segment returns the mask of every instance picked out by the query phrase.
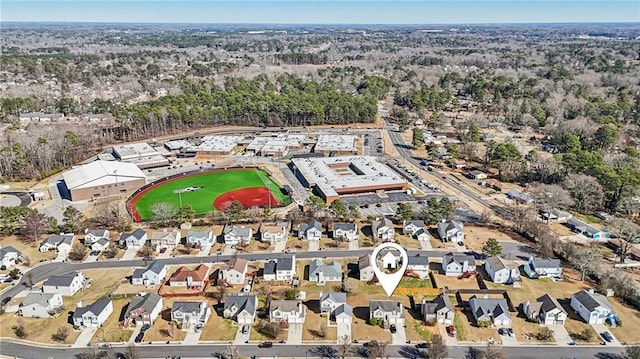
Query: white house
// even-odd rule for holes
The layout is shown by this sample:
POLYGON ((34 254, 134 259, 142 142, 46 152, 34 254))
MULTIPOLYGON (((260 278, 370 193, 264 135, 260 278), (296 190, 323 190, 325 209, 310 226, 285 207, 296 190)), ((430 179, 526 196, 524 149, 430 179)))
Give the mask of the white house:
POLYGON ((227 226, 224 230, 224 239, 225 245, 233 247, 240 245, 248 245, 253 237, 253 229, 248 227, 240 226, 230 226, 232 227, 227 226))
POLYGON ((375 274, 373 267, 371 264, 371 254, 366 254, 358 258, 359 278, 362 281, 369 281, 374 278, 375 274))
POLYGON ((464 273, 476 271, 475 259, 473 256, 464 254, 454 253, 449 252, 443 256, 442 263, 442 270, 445 272, 446 276, 459 276, 464 273))
POLYGON ((538 298, 537 298, 535 302, 526 301, 522 306, 523 311, 528 319, 535 320, 544 325, 564 325, 567 318, 567 313, 555 298, 554 298, 546 294, 538 298))
POLYGON ((139 249, 141 247, 145 245, 148 239, 147 232, 139 228, 134 231, 130 233, 121 233, 119 239, 119 243, 122 245, 126 245, 127 248, 139 249))
POLYGON ((494 283, 503 283, 510 284, 519 279, 520 273, 517 265, 513 263, 509 262, 502 258, 497 256, 487 258, 484 267, 487 273, 491 279, 494 283))
POLYGON ((247 273, 248 264, 248 260, 238 257, 234 257, 225 264, 220 271, 220 279, 230 284, 243 284, 247 273))
POLYGON ((270 321, 275 322, 294 324, 300 324, 304 323, 306 308, 301 300, 271 300, 269 308, 269 315, 270 321))
POLYGON ((8 246, 0 248, 0 266, 5 266, 6 268, 10 268, 14 266, 22 255, 20 251, 11 246, 8 246))
POLYGON ((61 294, 53 293, 31 292, 23 299, 23 301, 20 305, 20 309, 22 316, 26 317, 41 318, 48 318, 60 311, 63 306, 63 299, 61 294))
POLYGON ((354 223, 345 223, 337 222, 333 224, 333 234, 332 236, 334 240, 351 241, 357 241, 359 237, 357 225, 354 223))
POLYGON ((141 297, 140 295, 133 297, 127 308, 125 315, 125 327, 133 323, 139 326, 146 325, 152 325, 162 311, 163 305, 162 297, 154 293, 149 293, 141 297))
POLYGON ((72 296, 81 289, 83 288, 86 280, 82 272, 71 272, 61 275, 49 277, 43 284, 42 289, 43 293, 58 294, 65 296, 72 296))
POLYGON ((110 243, 109 239, 105 238, 101 238, 94 242, 91 246, 91 251, 95 251, 100 252, 108 248, 110 244, 110 243))
POLYGON ((400 263, 401 259, 400 253, 395 250, 389 249, 382 249, 379 253, 382 264, 382 268, 389 269, 393 269, 397 268, 400 263))
POLYGON ((440 237, 443 242, 463 242, 464 238, 463 223, 453 220, 443 220, 437 224, 438 233, 440 237))
POLYGON ((156 247, 160 249, 165 248, 172 250, 180 243, 181 235, 180 231, 176 230, 168 231, 166 228, 162 231, 158 231, 152 232, 150 239, 151 245, 156 247))
POLYGON ((255 322, 256 313, 258 306, 258 298, 254 296, 228 295, 225 300, 223 312, 223 317, 229 319, 235 320, 239 324, 249 324, 255 322))
POLYGON ((427 256, 418 254, 417 255, 408 257, 408 263, 406 271, 416 274, 419 278, 423 279, 428 277, 429 273, 429 260, 427 256))
POLYGON ((300 224, 298 227, 298 235, 300 239, 305 240, 320 240, 322 236, 322 224, 316 220, 313 220, 305 224, 300 224))
POLYGON ((187 234, 186 239, 186 243, 191 246, 195 248, 199 248, 201 251, 205 251, 211 248, 214 242, 214 237, 212 231, 200 231, 190 230, 187 234))
POLYGON ((343 278, 342 268, 339 262, 333 261, 325 265, 322 260, 316 258, 310 262, 308 271, 309 275, 308 280, 315 283, 319 285, 323 285, 327 282, 341 282, 343 278))
POLYGON ((263 272, 263 281, 292 281, 296 275, 295 268, 295 255, 284 255, 277 258, 266 263, 263 272))
POLYGON ((562 269, 560 259, 538 258, 530 257, 528 263, 524 265, 524 271, 529 278, 536 279, 542 277, 561 278, 563 269, 562 269))
POLYGON ((615 317, 615 311, 613 310, 605 296, 595 292, 593 289, 578 291, 571 298, 570 306, 578 313, 583 320, 589 324, 603 324, 609 318, 615 317))
POLYGON ((289 232, 289 222, 279 222, 274 225, 262 225, 260 229, 261 241, 273 245, 280 242, 286 242, 288 238, 289 232))
POLYGON ((319 301, 321 313, 325 314, 326 312, 328 321, 334 321, 337 323, 351 323, 353 315, 353 309, 347 304, 346 293, 329 292, 327 293, 320 292, 320 299, 319 301))
POLYGON ((385 217, 380 217, 382 218, 377 218, 371 222, 372 235, 374 240, 380 240, 383 242, 395 242, 395 229, 393 224, 391 220, 385 217))
POLYGON ((179 327, 184 331, 186 331, 193 326, 200 324, 205 325, 211 315, 211 307, 209 306, 207 301, 192 302, 182 301, 177 301, 173 303, 171 310, 171 320, 177 323, 179 327))
POLYGON ((79 327, 86 327, 97 328, 102 326, 113 311, 113 305, 111 299, 107 297, 98 300, 89 306, 83 307, 81 302, 77 302, 77 306, 72 316, 74 326, 79 327))
POLYGON ((39 248, 39 252, 46 252, 50 250, 56 250, 61 253, 69 253, 72 248, 74 238, 74 234, 59 234, 61 235, 52 236, 45 239, 41 244, 39 248))
POLYGON ((369 300, 369 317, 370 319, 374 318, 382 321, 383 327, 388 328, 391 324, 400 325, 404 325, 405 321, 404 308, 402 302, 389 300, 369 300))
POLYGON ((403 223, 403 234, 408 236, 412 236, 421 229, 424 229, 424 221, 422 220, 404 220, 403 223))
POLYGON ((157 260, 150 263, 146 268, 142 269, 135 269, 132 276, 132 284, 138 285, 153 286, 158 285, 162 283, 166 277, 167 273, 167 266, 162 262, 157 260))
POLYGON ((97 242, 97 241, 101 239, 105 239, 109 240, 110 236, 110 232, 108 230, 100 229, 85 229, 85 233, 84 242, 85 245, 90 245, 97 242))
POLYGON ((503 298, 498 299, 488 298, 479 298, 473 295, 469 300, 469 305, 476 322, 489 321, 495 326, 511 326, 511 319, 506 300, 503 298))
POLYGON ((423 300, 421 308, 421 313, 423 314, 425 322, 428 322, 434 320, 438 323, 445 324, 453 324, 455 313, 454 307, 450 299, 447 294, 441 293, 432 301, 423 300))

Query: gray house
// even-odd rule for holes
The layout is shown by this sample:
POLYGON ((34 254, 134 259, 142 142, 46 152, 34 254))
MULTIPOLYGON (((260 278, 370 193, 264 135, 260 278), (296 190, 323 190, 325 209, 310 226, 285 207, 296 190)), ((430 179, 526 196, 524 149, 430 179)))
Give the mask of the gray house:
POLYGON ((258 300, 256 296, 228 295, 225 300, 223 312, 223 316, 224 318, 236 320, 237 324, 249 324, 254 322, 258 305, 258 300))
POLYGON ((186 243, 194 247, 197 247, 201 250, 206 250, 212 246, 214 242, 214 237, 212 231, 198 231, 192 230, 187 233, 186 239, 186 243))
POLYGON ((421 311, 424 317, 424 320, 427 322, 435 320, 437 323, 448 324, 452 324, 454 319, 455 312, 454 307, 449 297, 446 294, 442 293, 432 301, 428 301, 424 300, 421 307, 421 311))
POLYGON ((138 249, 146 244, 148 237, 146 231, 139 228, 134 231, 130 233, 121 233, 119 239, 119 243, 122 245, 126 245, 127 248, 131 248, 138 249))
POLYGON ((400 325, 404 325, 405 321, 404 308, 402 302, 389 300, 369 300, 369 318, 382 320, 383 326, 387 329, 391 324, 400 325))
POLYGON ((89 306, 83 307, 81 302, 77 302, 77 307, 72 316, 74 326, 79 327, 89 327, 96 328, 101 327, 113 311, 113 305, 111 299, 107 297, 98 300, 89 306))
POLYGON ((158 285, 162 283, 166 276, 167 272, 167 266, 163 262, 156 260, 149 264, 147 268, 141 269, 134 269, 131 281, 132 281, 132 284, 150 286, 158 285))
POLYGON ((307 240, 320 240, 322 236, 322 225, 318 220, 313 220, 308 223, 304 224, 300 224, 298 227, 298 235, 300 239, 307 240))
POLYGON ((472 272, 476 270, 475 259, 473 256, 465 254, 454 253, 450 252, 450 253, 444 255, 442 261, 442 269, 446 276, 458 276, 468 272, 472 272))
POLYGON ((495 326, 507 326, 511 325, 511 319, 508 308, 508 304, 504 298, 499 299, 487 298, 477 298, 476 296, 472 296, 469 300, 469 305, 476 322, 485 321, 489 321, 495 326))
POLYGON ((362 281, 369 281, 373 279, 375 275, 373 267, 371 264, 371 254, 366 254, 358 258, 359 278, 362 281))
POLYGON ((204 325, 208 320, 211 314, 211 309, 206 301, 194 302, 177 301, 173 303, 171 311, 171 320, 177 323, 182 330, 188 330, 193 325, 201 324, 204 325))
POLYGON ((342 268, 339 262, 333 261, 325 265, 321 259, 315 259, 310 262, 309 267, 309 276, 308 280, 315 283, 319 285, 323 285, 327 282, 338 282, 342 281, 343 275, 342 268))
POLYGON ((358 229, 356 223, 339 223, 337 222, 333 224, 333 240, 354 241, 358 241, 358 229))
POLYGON ((440 237, 443 242, 464 242, 464 232, 462 223, 454 220, 443 220, 437 224, 438 233, 440 237))

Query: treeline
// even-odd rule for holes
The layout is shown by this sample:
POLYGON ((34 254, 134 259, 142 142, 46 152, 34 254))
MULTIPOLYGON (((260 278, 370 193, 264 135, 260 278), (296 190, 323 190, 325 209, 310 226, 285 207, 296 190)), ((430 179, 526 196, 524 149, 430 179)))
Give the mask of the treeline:
POLYGON ((283 54, 275 54, 274 57, 276 61, 280 64, 285 64, 296 65, 307 64, 320 65, 327 64, 328 60, 327 55, 311 53, 285 53, 283 54))
POLYGON ((420 89, 405 91, 407 92, 399 92, 394 95, 394 104, 403 107, 405 107, 412 111, 429 110, 443 110, 452 99, 451 93, 447 90, 441 90, 433 86, 429 86, 423 85, 420 89))

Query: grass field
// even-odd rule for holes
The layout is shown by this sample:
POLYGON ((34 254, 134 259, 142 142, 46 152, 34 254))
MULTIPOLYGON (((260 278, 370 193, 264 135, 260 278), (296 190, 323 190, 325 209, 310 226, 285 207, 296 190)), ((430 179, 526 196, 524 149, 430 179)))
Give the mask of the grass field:
POLYGON ((288 198, 280 190, 279 186, 270 179, 265 171, 249 169, 247 170, 234 170, 207 172, 181 177, 160 183, 142 192, 136 197, 132 199, 131 204, 135 209, 140 219, 145 220, 151 219, 153 215, 151 208, 156 203, 166 202, 173 204, 176 208, 180 208, 180 202, 191 205, 197 215, 205 214, 213 210, 213 204, 216 198, 228 192, 248 188, 268 187, 273 197, 280 203, 288 203, 288 198), (201 187, 199 190, 177 194, 174 190, 188 187, 201 187))

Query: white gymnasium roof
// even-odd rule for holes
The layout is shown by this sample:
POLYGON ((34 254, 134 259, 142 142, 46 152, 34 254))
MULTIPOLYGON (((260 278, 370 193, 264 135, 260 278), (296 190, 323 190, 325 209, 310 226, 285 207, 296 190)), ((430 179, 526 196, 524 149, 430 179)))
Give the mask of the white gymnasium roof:
POLYGON ((296 158, 292 160, 297 169, 311 186, 316 186, 326 195, 336 195, 338 190, 342 188, 353 188, 398 185, 406 184, 406 182, 401 176, 384 164, 377 161, 376 157, 370 156, 344 156, 340 157, 312 158, 296 158), (332 168, 340 164, 350 164, 349 168, 338 171, 332 168))
POLYGON ((69 190, 115 184, 116 182, 122 182, 140 179, 146 179, 145 175, 135 164, 115 161, 103 161, 99 160, 73 168, 63 173, 63 178, 69 190))
POLYGON ((206 136, 202 138, 200 145, 189 148, 192 150, 199 152, 231 152, 238 144, 238 142, 242 140, 245 136, 231 136, 219 135, 217 136, 206 136))

